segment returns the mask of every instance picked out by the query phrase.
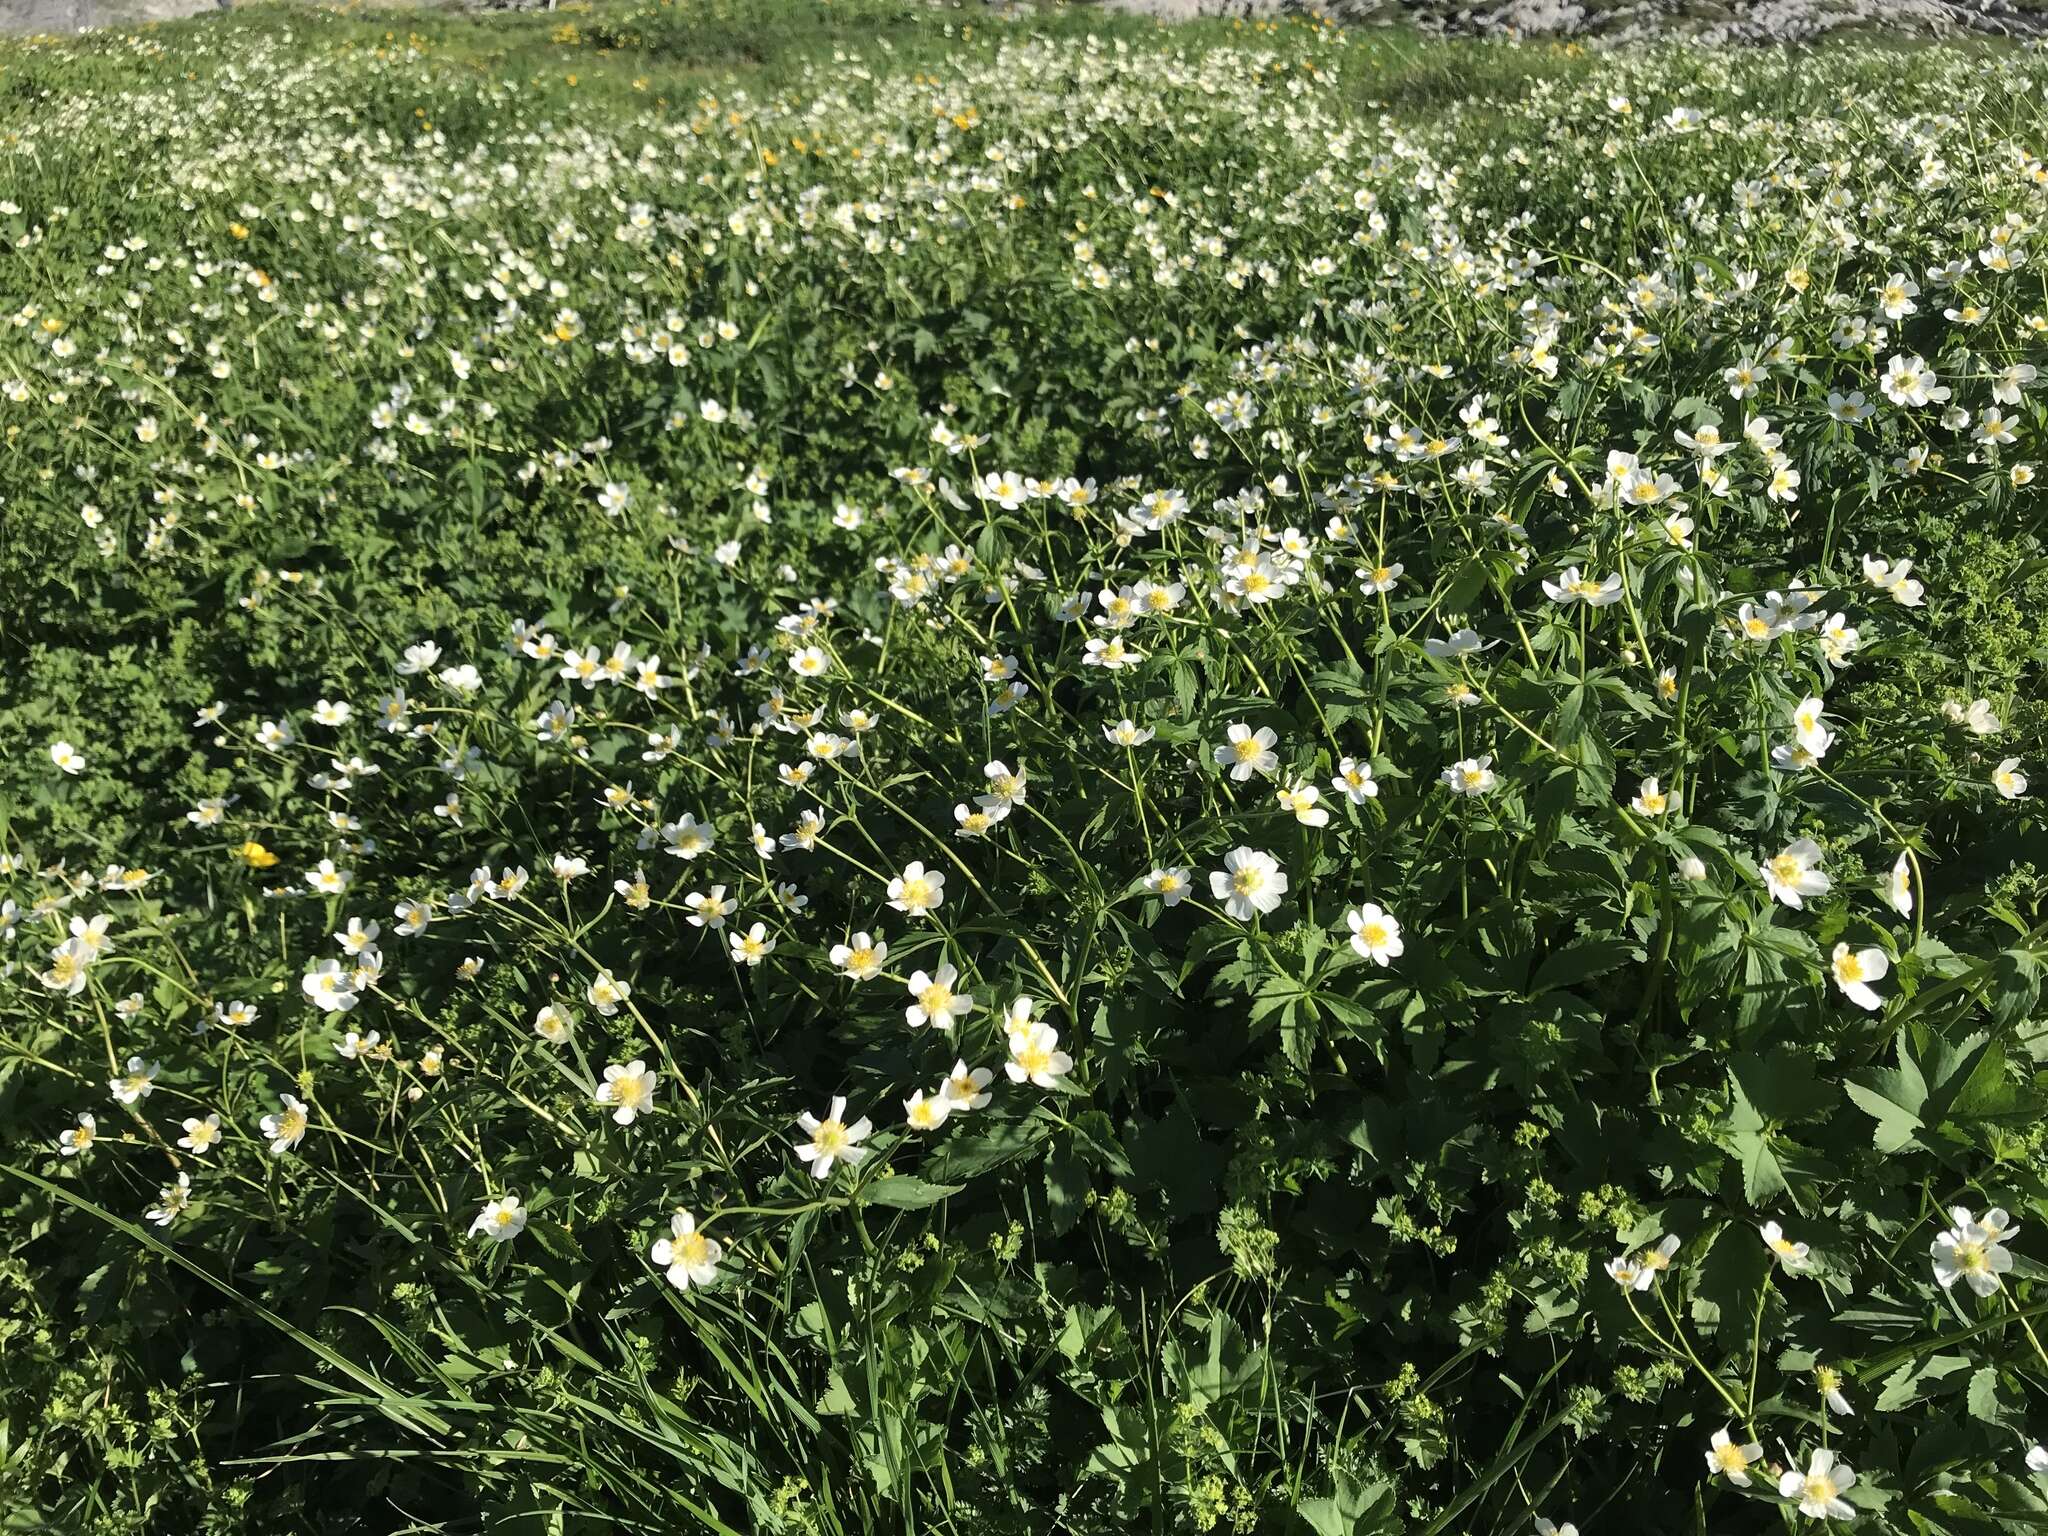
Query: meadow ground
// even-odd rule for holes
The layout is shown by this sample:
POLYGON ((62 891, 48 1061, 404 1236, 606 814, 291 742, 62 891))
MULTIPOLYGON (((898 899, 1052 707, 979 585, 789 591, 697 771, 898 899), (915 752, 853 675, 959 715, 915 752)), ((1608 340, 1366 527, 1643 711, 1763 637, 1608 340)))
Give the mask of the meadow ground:
POLYGON ((256 7, 206 21, 0 46, 0 1480, 5 1528, 89 1532, 1420 1532, 2032 1532, 2048 1524, 2043 1275, 2048 839, 2030 782, 2048 737, 2037 364, 2048 343, 2048 62, 2030 48, 1858 39, 1807 51, 1430 41, 1415 31, 860 0, 678 0, 500 17, 256 7))

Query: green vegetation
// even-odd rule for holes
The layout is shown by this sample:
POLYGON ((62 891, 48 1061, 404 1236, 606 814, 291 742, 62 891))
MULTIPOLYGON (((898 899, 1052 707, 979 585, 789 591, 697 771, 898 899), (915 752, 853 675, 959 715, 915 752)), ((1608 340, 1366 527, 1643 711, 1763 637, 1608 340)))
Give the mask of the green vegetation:
POLYGON ((8 1528, 91 1532, 472 1531, 1519 1533, 1533 1528, 2023 1533, 2048 1523, 2041 1434, 2048 840, 2031 786, 2048 735, 2040 488, 2044 67, 2034 52, 1845 45, 1810 54, 1526 48, 1303 23, 1172 28, 1076 8, 1005 16, 903 0, 728 0, 501 17, 254 10, 209 23, 0 46, 0 1049, 0 1480, 8 1528))

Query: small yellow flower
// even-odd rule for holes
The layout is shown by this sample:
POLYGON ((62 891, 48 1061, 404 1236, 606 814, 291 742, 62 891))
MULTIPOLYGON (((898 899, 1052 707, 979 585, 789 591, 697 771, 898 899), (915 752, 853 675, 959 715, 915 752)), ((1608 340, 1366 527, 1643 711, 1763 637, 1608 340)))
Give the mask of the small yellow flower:
POLYGON ((258 841, 248 840, 234 850, 234 854, 252 869, 264 869, 278 864, 278 856, 258 841))

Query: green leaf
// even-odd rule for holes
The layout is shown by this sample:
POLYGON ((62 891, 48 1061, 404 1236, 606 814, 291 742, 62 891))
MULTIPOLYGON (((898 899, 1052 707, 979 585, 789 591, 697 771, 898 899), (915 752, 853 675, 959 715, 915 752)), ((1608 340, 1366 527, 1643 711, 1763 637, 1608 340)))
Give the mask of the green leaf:
POLYGON ((1595 937, 1576 941, 1550 954, 1539 966, 1529 989, 1531 997, 1552 990, 1566 990, 1594 977, 1608 973, 1641 957, 1642 947, 1630 939, 1595 937))
POLYGON ((927 1208, 961 1191, 965 1185, 932 1183, 915 1176, 900 1174, 877 1180, 861 1188, 860 1195, 865 1204, 908 1210, 927 1208))
MULTIPOLYGON (((1853 1082, 1846 1085, 1846 1091, 1851 1101, 1878 1120, 1874 1141, 1878 1152, 1892 1153, 1918 1146, 1917 1135, 1923 1127, 1916 1110, 1891 1097, 1887 1089, 1853 1082)), ((1892 1085, 1892 1091, 1899 1091, 1897 1085, 1892 1085)))
POLYGON ((1398 1529, 1395 1485, 1385 1481, 1360 1484, 1339 1477, 1331 1497, 1302 1500, 1295 1510, 1319 1536, 1375 1536, 1398 1529))

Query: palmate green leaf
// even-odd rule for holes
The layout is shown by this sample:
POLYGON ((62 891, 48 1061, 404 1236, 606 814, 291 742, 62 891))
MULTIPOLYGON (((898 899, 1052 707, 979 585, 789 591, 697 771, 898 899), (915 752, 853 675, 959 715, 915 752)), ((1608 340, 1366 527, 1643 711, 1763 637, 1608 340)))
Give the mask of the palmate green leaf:
POLYGON ((1318 1536, 1381 1536, 1399 1529, 1397 1490, 1391 1482, 1359 1483, 1340 1478, 1330 1496, 1301 1500, 1295 1510, 1318 1536))
POLYGON ((1748 1055, 1736 1058, 1730 1065, 1730 1073, 1753 1112, 1779 1124, 1805 1120, 1829 1111, 1839 1103, 1837 1088, 1820 1080, 1820 1061, 1814 1056, 1787 1046, 1776 1046, 1762 1056, 1748 1055))
POLYGON ((1786 1174, 1773 1144, 1772 1124, 1751 1102, 1739 1077, 1731 1071, 1729 1078, 1730 1110, 1724 1122, 1724 1134, 1740 1170, 1744 1198, 1752 1208, 1762 1206, 1787 1188, 1786 1174))
POLYGON ((1892 1153, 1920 1145, 1917 1139, 1924 1127, 1919 1111, 1926 1098, 1924 1083, 1918 1081, 1917 1073, 1903 1070, 1872 1073, 1868 1082, 1851 1082, 1844 1086, 1850 1100, 1878 1121, 1874 1141, 1879 1152, 1892 1153))

